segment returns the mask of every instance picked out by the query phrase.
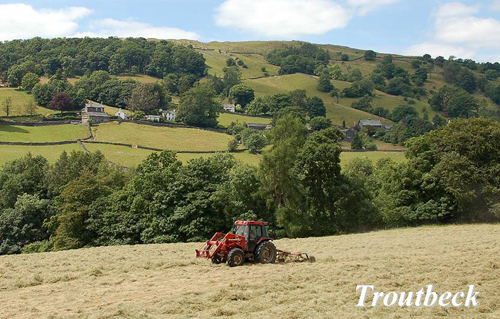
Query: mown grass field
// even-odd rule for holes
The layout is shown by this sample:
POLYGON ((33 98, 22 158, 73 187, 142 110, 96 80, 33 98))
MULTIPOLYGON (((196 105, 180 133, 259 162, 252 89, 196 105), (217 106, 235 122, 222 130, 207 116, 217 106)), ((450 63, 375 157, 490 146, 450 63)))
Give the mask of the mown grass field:
MULTIPOLYGON (((9 116, 24 115, 28 114, 25 107, 28 102, 32 101, 34 102, 33 96, 23 91, 12 88, 0 88, 0 116, 7 116, 3 106, 6 99, 10 97, 12 100, 12 105, 9 116)), ((37 106, 35 113, 45 115, 55 113, 55 112, 49 109, 37 106)))
MULTIPOLYGON (((89 151, 94 152, 98 150, 102 152, 108 160, 116 164, 128 167, 135 167, 139 164, 150 154, 155 151, 112 145, 104 145, 100 144, 84 143, 85 146, 89 151)), ((397 162, 402 162, 406 160, 404 153, 378 151, 380 152, 343 152, 340 157, 342 166, 344 166, 354 158, 367 158, 375 162, 382 158, 389 158, 397 162)), ((247 151, 244 152, 232 153, 235 158, 243 163, 257 166, 261 162, 262 155, 258 154, 252 154, 247 151)), ((207 158, 215 154, 213 153, 178 153, 177 158, 184 163, 187 163, 189 160, 201 157, 203 158, 207 158)))
MULTIPOLYGON (((149 155, 155 151, 111 145, 105 145, 88 143, 84 143, 85 147, 92 152, 101 151, 109 161, 119 165, 132 168, 138 165, 149 155)), ((245 151, 246 152, 231 153, 234 157, 244 163, 254 165, 258 165, 260 159, 260 155, 255 155, 245 151)), ((207 158, 215 154, 213 153, 178 153, 177 157, 181 162, 186 163, 190 160, 197 158, 207 158)))
MULTIPOLYGON (((125 143, 135 145, 140 145, 163 149, 201 151, 218 151, 225 152, 231 136, 226 134, 195 129, 159 127, 127 123, 110 122, 93 128, 96 141, 103 141, 125 143)), ((87 136, 86 126, 73 125, 43 126, 39 127, 0 125, 0 141, 15 142, 49 142, 80 139, 87 136)), ((76 143, 71 145, 45 146, 24 146, 0 145, 0 165, 30 153, 46 157, 51 163, 55 162, 63 151, 82 150, 76 143)), ((87 149, 92 152, 99 150, 112 162, 127 167, 135 167, 147 157, 152 151, 121 146, 84 143, 87 149)), ((384 152, 382 150, 403 149, 405 148, 377 141, 380 152, 358 152, 354 153, 342 152, 341 157, 341 164, 344 165, 353 158, 360 157, 366 157, 374 161, 384 157, 389 157, 399 162, 405 160, 404 153, 384 152)), ((232 154, 237 160, 253 165, 258 165, 261 159, 261 155, 252 154, 247 151, 232 154)), ((184 163, 191 159, 201 157, 207 158, 214 153, 178 153, 178 158, 184 163)), ((242 120, 246 116, 228 114, 227 121, 242 120)), ((251 118, 253 123, 255 119, 264 122, 269 119, 261 118, 251 118)), ((350 148, 350 143, 343 142, 341 147, 350 148)))
POLYGON ((30 153, 35 156, 40 155, 44 157, 52 164, 56 162, 59 158, 62 152, 66 151, 68 154, 72 151, 81 151, 82 149, 76 144, 61 145, 45 146, 20 146, 4 145, 0 145, 0 168, 6 163, 22 157, 30 153))
POLYGON ((163 149, 199 151, 223 151, 227 150, 227 146, 232 137, 227 134, 197 129, 187 128, 177 128, 142 125, 131 123, 125 123, 111 122, 109 123, 101 124, 93 129, 95 140, 100 141, 125 143, 135 145, 139 145, 163 149))
POLYGON ((231 268, 224 264, 214 265, 207 260, 194 259, 194 251, 201 243, 103 247, 30 255, 0 256, 0 317, 7 318, 124 318, 344 318, 500 318, 498 279, 500 274, 500 225, 464 225, 456 226, 408 228, 322 238, 286 239, 274 241, 279 249, 306 252, 316 257, 316 263, 291 263, 267 265, 247 264, 241 267, 231 268), (374 285, 377 291, 416 291, 432 283, 436 292, 454 291, 467 291, 468 285, 475 285, 480 294, 478 308, 444 308, 438 307, 402 308, 398 307, 356 308, 359 296, 354 289, 361 284, 374 285))
POLYGON ((272 122, 272 118, 254 117, 248 116, 232 113, 220 113, 218 120, 219 121, 219 125, 223 127, 227 127, 231 125, 231 123, 242 123, 240 124, 246 123, 269 124, 272 122))
POLYGON ((87 137, 88 133, 87 127, 82 125, 74 125, 68 124, 66 125, 42 126, 32 127, 28 126, 0 125, 0 141, 7 142, 55 142, 60 141, 75 140, 87 137))
MULTIPOLYGON (((62 152, 81 151, 83 150, 76 144, 49 146, 22 146, 0 145, 0 167, 6 163, 24 156, 29 153, 44 156, 52 164, 56 162, 62 152)), ((115 164, 131 168, 135 167, 143 161, 149 154, 153 153, 153 151, 114 145, 104 145, 100 144, 84 143, 88 151, 92 152, 101 151, 107 159, 115 164)), ((404 153, 388 152, 378 151, 380 152, 343 152, 340 157, 342 166, 345 166, 351 159, 362 157, 367 158, 375 162, 382 158, 390 158, 397 162, 402 162, 406 160, 404 153)), ((262 155, 258 154, 252 154, 247 151, 244 152, 232 153, 235 158, 243 163, 257 166, 260 162, 262 155)), ((201 157, 206 158, 211 156, 215 153, 178 153, 177 158, 184 163, 192 159, 201 157)))
POLYGON ((100 144, 84 143, 85 148, 89 151, 92 152, 100 151, 104 155, 106 159, 116 164, 127 167, 132 168, 137 166, 154 151, 113 145, 104 145, 100 144))

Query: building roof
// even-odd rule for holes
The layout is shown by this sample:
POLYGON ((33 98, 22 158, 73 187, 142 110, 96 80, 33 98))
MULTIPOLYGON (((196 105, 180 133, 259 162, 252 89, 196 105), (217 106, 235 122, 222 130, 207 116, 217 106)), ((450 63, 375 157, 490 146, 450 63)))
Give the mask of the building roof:
POLYGON ((160 113, 165 114, 175 114, 176 112, 176 110, 174 109, 172 110, 160 110, 160 113))
POLYGON ((101 104, 99 104, 92 102, 88 102, 90 103, 86 103, 85 106, 88 107, 104 108, 105 107, 101 104))
POLYGON ((379 120, 367 119, 363 119, 359 121, 359 125, 362 126, 383 126, 382 122, 379 120))

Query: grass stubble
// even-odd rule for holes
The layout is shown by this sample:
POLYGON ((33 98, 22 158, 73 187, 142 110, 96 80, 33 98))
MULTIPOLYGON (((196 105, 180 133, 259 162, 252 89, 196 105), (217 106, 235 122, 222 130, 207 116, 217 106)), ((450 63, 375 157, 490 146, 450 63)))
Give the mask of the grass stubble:
POLYGON ((0 256, 0 318, 41 318, 45 317, 110 318, 126 317, 135 318, 240 317, 263 318, 425 318, 446 316, 457 318, 500 318, 500 293, 498 289, 500 269, 500 225, 469 225, 462 226, 428 227, 390 230, 332 237, 277 240, 276 244, 279 249, 307 252, 316 257, 317 263, 291 263, 270 265, 250 264, 230 269, 227 265, 213 265, 207 260, 194 259, 194 250, 200 243, 103 247, 28 255, 0 256), (355 308, 359 295, 354 291, 358 284, 374 284, 377 291, 416 291, 428 284, 433 284, 435 292, 464 291, 470 283, 480 292, 478 308, 402 308, 396 307, 355 308))

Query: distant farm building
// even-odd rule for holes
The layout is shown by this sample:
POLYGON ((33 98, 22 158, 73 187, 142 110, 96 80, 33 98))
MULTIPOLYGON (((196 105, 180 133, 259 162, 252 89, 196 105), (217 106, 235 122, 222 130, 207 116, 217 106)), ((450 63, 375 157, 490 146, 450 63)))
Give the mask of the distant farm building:
POLYGON ((171 122, 175 122, 176 118, 176 111, 175 109, 173 110, 168 110, 166 111, 160 110, 160 114, 162 115, 164 119, 171 122))
POLYGON ((115 114, 115 116, 116 116, 123 120, 127 120, 128 119, 128 115, 120 108, 115 114))
POLYGON ((361 119, 363 120, 359 120, 358 125, 360 129, 367 128, 371 128, 377 130, 382 128, 383 129, 387 132, 388 131, 394 126, 390 125, 383 125, 381 121, 380 120, 366 119, 361 119))
POLYGON ((235 113, 236 109, 235 104, 223 104, 223 110, 226 112, 235 113))
POLYGON ((84 110, 83 108, 82 111, 82 124, 86 125, 87 124, 91 121, 94 123, 98 123, 107 122, 110 120, 110 115, 107 114, 103 105, 102 104, 98 104, 91 102, 85 104, 84 110))
POLYGON ((365 127, 381 128, 385 127, 384 126, 380 120, 366 119, 361 119, 363 120, 359 120, 358 125, 361 129, 365 127))
POLYGON ((146 115, 146 119, 151 122, 160 122, 160 120, 161 116, 159 115, 146 115))

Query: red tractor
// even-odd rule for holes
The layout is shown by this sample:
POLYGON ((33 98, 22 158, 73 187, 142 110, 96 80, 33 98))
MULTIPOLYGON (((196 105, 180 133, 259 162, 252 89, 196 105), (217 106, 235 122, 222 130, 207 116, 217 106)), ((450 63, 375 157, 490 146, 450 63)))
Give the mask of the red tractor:
POLYGON ((268 223, 256 221, 236 221, 231 232, 226 234, 224 233, 217 233, 209 240, 206 243, 202 249, 196 251, 196 257, 211 259, 212 263, 218 264, 225 262, 231 267, 240 266, 247 260, 251 261, 255 261, 266 264, 278 261, 284 261, 288 257, 294 257, 296 261, 304 261, 302 260, 315 261, 304 253, 293 253, 277 250, 268 234, 268 223))

